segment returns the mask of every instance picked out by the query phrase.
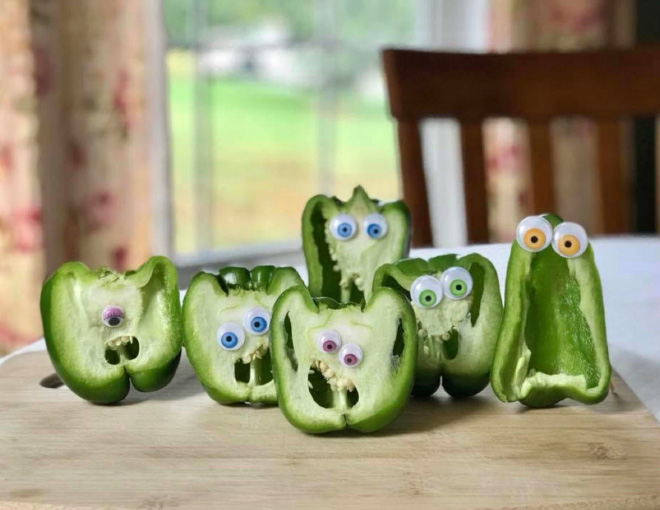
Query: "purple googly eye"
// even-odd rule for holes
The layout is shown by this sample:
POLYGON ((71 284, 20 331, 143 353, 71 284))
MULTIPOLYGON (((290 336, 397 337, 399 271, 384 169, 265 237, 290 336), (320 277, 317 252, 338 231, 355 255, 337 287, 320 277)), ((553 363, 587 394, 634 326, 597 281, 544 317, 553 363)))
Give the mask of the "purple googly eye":
POLYGON ((116 305, 109 305, 104 308, 102 312, 102 321, 105 326, 112 327, 118 327, 123 321, 124 317, 124 313, 122 308, 116 305))
POLYGON ((341 337, 336 331, 331 330, 327 330, 320 333, 317 339, 317 345, 320 351, 327 353, 332 353, 337 351, 342 344, 341 337))
POLYGON ((361 349, 358 345, 354 344, 346 344, 340 349, 338 356, 340 362, 343 366, 351 368, 358 366, 361 362, 363 358, 363 354, 361 349))

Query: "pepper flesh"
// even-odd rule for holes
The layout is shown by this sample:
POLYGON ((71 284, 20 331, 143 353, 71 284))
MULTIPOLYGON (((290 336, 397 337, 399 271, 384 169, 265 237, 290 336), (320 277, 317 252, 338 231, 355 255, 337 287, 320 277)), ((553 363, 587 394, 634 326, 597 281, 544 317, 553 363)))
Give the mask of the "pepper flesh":
POLYGON ((229 267, 221 269, 217 275, 201 272, 194 277, 185 296, 183 308, 186 353, 202 385, 210 397, 223 404, 242 402, 277 404, 276 389, 272 378, 269 333, 257 334, 248 330, 244 324, 244 319, 249 310, 260 307, 270 313, 277 297, 286 289, 303 283, 297 272, 289 267, 258 266, 250 271, 240 267, 229 267), (215 337, 219 327, 228 322, 239 324, 244 329, 245 343, 237 350, 224 350, 215 337))
POLYGON ((275 304, 272 323, 272 341, 273 371, 278 391, 280 408, 287 419, 296 427, 309 433, 323 433, 348 427, 364 432, 372 432, 385 426, 399 414, 407 401, 413 384, 417 342, 414 312, 404 297, 391 289, 378 289, 364 305, 350 303, 340 304, 328 298, 313 299, 304 285, 285 291, 275 304), (346 366, 339 361, 340 352, 323 352, 317 342, 320 334, 328 331, 336 332, 341 338, 342 345, 358 345, 364 355, 359 366, 346 366))
POLYGON ((118 273, 104 267, 93 271, 80 262, 69 262, 62 265, 45 283, 42 290, 40 307, 46 344, 53 366, 61 379, 77 396, 95 403, 105 404, 121 401, 129 393, 131 381, 137 391, 150 392, 166 386, 174 375, 180 359, 182 340, 181 315, 176 269, 166 257, 152 257, 137 270, 118 273), (114 327, 107 326, 102 319, 103 309, 109 305, 121 307, 125 314, 120 324, 114 327))
MULTIPOLYGON (((611 372, 607 346, 601 282, 590 244, 583 254, 575 258, 563 258, 549 246, 538 252, 527 251, 514 241, 508 266, 506 283, 504 316, 498 339, 491 376, 493 391, 504 402, 520 401, 531 407, 550 407, 566 397, 588 404, 598 403, 607 396, 611 372)), ((554 229, 562 222, 560 216, 544 215, 554 229)))
POLYGON ((410 216, 407 206, 401 201, 383 203, 370 199, 362 187, 358 186, 354 190, 350 201, 343 202, 336 198, 318 195, 308 200, 303 214, 302 223, 303 248, 309 277, 309 289, 313 297, 328 297, 341 302, 357 302, 370 297, 373 276, 380 265, 394 262, 407 256, 410 248, 410 216), (356 219, 357 233, 351 239, 339 240, 330 233, 329 221, 340 214, 347 214, 356 219), (362 225, 366 216, 373 213, 382 214, 388 223, 388 231, 382 238, 374 239, 368 236, 362 225))
POLYGON ((489 260, 477 254, 472 254, 462 257, 452 254, 432 258, 428 261, 421 259, 405 259, 396 263, 381 266, 374 277, 374 289, 389 287, 402 292, 411 302, 417 319, 419 344, 413 393, 419 396, 427 396, 435 393, 441 382, 445 391, 453 397, 469 397, 482 391, 489 383, 492 361, 503 310, 496 270, 489 260), (443 298, 434 308, 424 308, 411 299, 411 285, 419 276, 430 275, 440 279, 443 272, 452 267, 462 267, 470 273, 473 281, 472 293, 462 299, 443 298))

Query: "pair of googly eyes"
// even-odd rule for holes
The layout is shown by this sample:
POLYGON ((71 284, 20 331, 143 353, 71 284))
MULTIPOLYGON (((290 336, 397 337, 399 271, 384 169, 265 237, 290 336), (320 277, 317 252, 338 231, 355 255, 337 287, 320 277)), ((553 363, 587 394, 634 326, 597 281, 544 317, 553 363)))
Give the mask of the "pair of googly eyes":
POLYGON ((555 252, 564 258, 575 258, 583 254, 588 245, 588 237, 583 227, 576 223, 568 222, 561 223, 554 229, 548 220, 541 216, 529 216, 520 222, 516 231, 516 240, 522 248, 530 252, 539 252, 551 244, 555 252))
POLYGON ((107 305, 103 310, 101 314, 101 319, 103 324, 108 327, 114 328, 120 326, 123 322, 124 318, 124 314, 123 310, 120 306, 114 305, 107 305))
POLYGON ((363 358, 363 353, 360 347, 355 344, 348 344, 342 345, 342 339, 338 332, 331 330, 327 330, 320 333, 317 338, 317 345, 320 351, 327 354, 331 354, 337 352, 339 361, 343 366, 350 368, 358 366, 361 362, 363 358))
MULTIPOLYGON (((217 340, 220 346, 226 350, 237 350, 245 343, 245 330, 241 325, 235 322, 226 322, 221 325, 217 332, 217 340)), ((260 307, 255 307, 248 310, 244 317, 244 327, 250 333, 256 335, 262 335, 268 332, 270 324, 270 314, 264 309, 260 307)))
POLYGON ((411 285, 411 297, 415 304, 423 308, 432 308, 438 305, 442 301, 443 296, 453 300, 458 300, 463 299, 470 294, 473 286, 473 281, 469 272, 465 269, 461 267, 451 267, 444 271, 440 279, 430 275, 424 275, 417 278, 411 285))
MULTIPOLYGON (((348 214, 339 214, 331 219, 329 225, 331 234, 337 239, 344 241, 351 239, 357 234, 357 223, 354 217, 348 214)), ((387 221, 383 215, 377 213, 373 213, 366 216, 363 222, 364 230, 371 239, 379 239, 385 236, 388 230, 388 225, 387 221)))

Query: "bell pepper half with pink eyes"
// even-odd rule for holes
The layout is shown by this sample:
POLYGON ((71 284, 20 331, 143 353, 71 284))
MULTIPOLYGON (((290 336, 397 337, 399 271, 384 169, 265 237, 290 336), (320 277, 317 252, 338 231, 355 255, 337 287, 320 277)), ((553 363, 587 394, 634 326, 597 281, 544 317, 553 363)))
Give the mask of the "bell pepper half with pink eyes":
POLYGON ((410 248, 410 215, 407 207, 403 201, 381 202, 369 198, 363 188, 359 186, 354 189, 352 197, 346 203, 334 197, 318 195, 308 201, 303 213, 302 224, 302 242, 309 278, 309 289, 313 297, 328 297, 341 302, 358 302, 369 297, 372 290, 372 280, 378 267, 386 263, 393 263, 407 256, 410 248))
POLYGON ((517 227, 516 239, 512 245, 506 280, 504 314, 498 337, 491 374, 491 384, 496 395, 504 402, 519 401, 531 407, 548 407, 567 397, 588 404, 598 403, 607 396, 611 372, 606 337, 603 298, 600 279, 589 238, 579 224, 564 221, 556 215, 528 216, 517 227))
POLYGON ((183 339, 181 313, 176 269, 166 257, 152 257, 137 270, 120 273, 104 267, 92 271, 81 262, 69 262, 62 265, 45 283, 42 290, 40 306, 45 340, 50 358, 59 377, 77 395, 94 403, 105 404, 119 402, 127 396, 131 384, 139 391, 148 392, 160 389, 167 385, 174 375, 180 359, 183 339))
POLYGON ((383 288, 374 292, 366 303, 340 303, 328 298, 313 299, 305 286, 298 286, 285 291, 275 303, 271 326, 273 373, 276 384, 280 408, 291 424, 306 432, 319 433, 349 428, 364 432, 376 431, 396 418, 407 402, 414 382, 415 361, 417 356, 417 326, 415 316, 410 304, 403 295, 389 288, 383 288))
POLYGON ((279 295, 290 287, 304 284, 297 272, 291 267, 258 266, 251 270, 240 267, 228 267, 221 269, 217 275, 201 272, 194 277, 184 299, 183 311, 186 353, 202 385, 210 397, 222 404, 250 402, 250 403, 277 404, 277 396, 271 369, 270 338, 270 328, 272 307, 279 295))

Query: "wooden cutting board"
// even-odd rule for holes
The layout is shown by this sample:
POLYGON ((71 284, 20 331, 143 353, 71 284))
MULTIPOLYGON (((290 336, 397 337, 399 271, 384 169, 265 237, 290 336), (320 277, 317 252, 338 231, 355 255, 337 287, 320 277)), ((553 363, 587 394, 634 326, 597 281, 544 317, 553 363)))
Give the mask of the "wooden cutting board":
POLYGON ((599 405, 590 407, 569 403, 547 410, 529 410, 517 404, 503 405, 489 392, 466 401, 455 401, 440 393, 430 400, 412 400, 400 418, 383 431, 370 435, 346 432, 310 437, 290 426, 277 408, 251 408, 247 406, 222 406, 208 399, 185 360, 170 386, 154 395, 132 392, 127 401, 117 406, 94 406, 78 399, 66 388, 48 389, 38 383, 53 370, 45 353, 31 353, 10 360, 0 368, 0 503, 1 508, 30 509, 46 504, 61 508, 81 507, 136 508, 317 508, 364 509, 368 508, 451 509, 541 508, 554 509, 660 509, 660 426, 619 378, 615 376, 616 392, 599 405))

